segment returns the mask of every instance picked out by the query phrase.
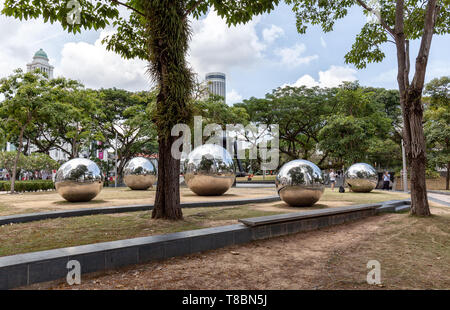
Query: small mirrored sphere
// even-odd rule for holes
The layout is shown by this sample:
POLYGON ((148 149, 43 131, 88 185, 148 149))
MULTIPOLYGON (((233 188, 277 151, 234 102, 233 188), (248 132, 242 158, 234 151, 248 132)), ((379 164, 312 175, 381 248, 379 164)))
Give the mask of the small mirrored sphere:
POLYGON ((321 197, 324 191, 324 179, 321 169, 312 162, 300 159, 291 161, 283 165, 276 177, 275 183, 279 195, 282 200, 291 206, 299 207, 306 206, 310 206, 317 202, 321 197))
POLYGON ((212 144, 205 144, 194 149, 189 155, 184 165, 185 173, 184 178, 187 185, 196 195, 207 196, 222 195, 233 185, 235 178, 235 171, 233 159, 227 150, 218 145, 212 144))
POLYGON ((66 200, 72 202, 83 202, 90 201, 99 194, 103 187, 104 177, 100 169, 96 163, 88 159, 82 158, 77 158, 70 160, 61 166, 56 173, 55 182, 55 187, 58 193, 66 200))
POLYGON ((148 159, 143 157, 135 157, 129 161, 126 165, 124 169, 124 181, 127 186, 133 190, 146 190, 151 187, 157 180, 157 168, 155 163, 148 159))
POLYGON ((378 175, 375 169, 371 165, 364 163, 356 163, 349 167, 345 174, 345 180, 348 187, 354 192, 369 192, 373 190, 376 186, 378 181, 378 175))

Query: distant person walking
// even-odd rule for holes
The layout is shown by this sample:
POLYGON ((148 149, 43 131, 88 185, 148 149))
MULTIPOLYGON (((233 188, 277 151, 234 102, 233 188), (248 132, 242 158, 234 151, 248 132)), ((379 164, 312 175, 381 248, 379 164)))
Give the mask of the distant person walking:
POLYGON ((383 190, 389 190, 390 188, 390 176, 388 172, 386 170, 383 177, 383 190))
POLYGON ((336 182, 336 178, 337 174, 335 173, 333 169, 331 169, 331 171, 329 175, 330 180, 331 190, 334 191, 334 189, 336 182))

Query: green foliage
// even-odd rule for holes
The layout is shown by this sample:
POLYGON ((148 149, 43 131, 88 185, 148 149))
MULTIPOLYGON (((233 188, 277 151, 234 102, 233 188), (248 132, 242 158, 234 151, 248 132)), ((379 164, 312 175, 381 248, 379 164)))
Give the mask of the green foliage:
MULTIPOLYGON (((17 164, 17 171, 39 171, 43 170, 46 171, 50 171, 58 168, 59 164, 46 154, 38 153, 33 153, 27 156, 20 152, 19 158, 17 164)), ((18 151, 11 151, 9 152, 0 152, 0 168, 4 168, 10 172, 13 170, 14 162, 18 151)))
POLYGON ((335 89, 308 88, 304 87, 290 87, 278 88, 271 93, 266 95, 264 99, 252 98, 246 100, 242 103, 234 105, 235 107, 244 108, 249 116, 252 122, 267 124, 279 124, 280 151, 290 159, 303 158, 308 159, 316 149, 316 146, 319 140, 318 134, 328 116, 332 114, 336 107, 335 89))
POLYGON ((365 131, 366 123, 362 120, 351 116, 337 115, 330 118, 325 126, 320 130, 319 137, 319 144, 321 149, 327 150, 331 153, 329 157, 337 159, 342 162, 349 164, 361 161, 365 156, 366 145, 369 134, 365 131))
MULTIPOLYGON (((120 175, 125 164, 133 157, 139 154, 151 154, 157 151, 156 130, 155 124, 150 121, 151 116, 155 106, 156 96, 156 91, 135 93, 113 88, 115 89, 102 89, 97 92, 100 98, 98 108, 101 112, 96 117, 96 121, 97 127, 94 129, 99 132, 104 138, 103 148, 112 148, 116 151, 116 135, 117 137, 117 151, 119 164, 118 173, 120 175)), ((105 167, 106 171, 110 171, 109 167, 105 167)))
POLYGON ((426 171, 426 178, 429 179, 436 179, 440 178, 440 173, 431 168, 427 168, 426 171))
POLYGON ((0 119, 6 132, 17 134, 27 128, 32 121, 42 116, 45 104, 51 101, 48 85, 48 81, 44 75, 38 71, 29 73, 25 73, 20 69, 16 69, 13 74, 6 78, 0 79, 0 92, 5 98, 0 104, 0 119))
MULTIPOLYGON (((346 17, 350 8, 354 6, 360 6, 366 16, 371 16, 373 21, 378 19, 362 5, 364 4, 371 9, 379 9, 381 17, 385 26, 394 29, 395 23, 395 17, 396 1, 392 0, 382 0, 378 1, 379 7, 370 7, 372 3, 362 0, 286 0, 285 3, 293 5, 293 10, 296 16, 296 20, 297 29, 300 34, 304 34, 310 25, 320 25, 324 32, 328 32, 333 31, 335 22, 346 17)), ((361 69, 366 67, 368 63, 381 62, 385 57, 385 53, 381 50, 387 42, 393 39, 389 37, 385 27, 379 22, 374 23, 368 21, 362 28, 350 50, 345 56, 346 63, 354 64, 357 68, 361 69)), ((404 2, 404 33, 407 40, 414 40, 422 37, 424 30, 424 26, 426 6, 427 1, 421 0, 410 0, 404 2)), ((434 29, 434 33, 440 35, 446 34, 450 32, 449 22, 450 18, 449 1, 439 1, 440 8, 434 29)))
POLYGON ((245 108, 236 106, 229 106, 223 101, 222 97, 218 96, 212 96, 205 99, 196 101, 193 106, 193 110, 195 115, 201 115, 204 121, 204 123, 209 124, 215 123, 221 125, 222 129, 226 130, 225 126, 228 124, 234 125, 239 124, 247 125, 249 117, 245 108))
POLYGON ((19 166, 24 170, 29 171, 42 171, 40 170, 49 171, 58 169, 59 165, 56 161, 46 154, 38 153, 33 153, 27 156, 24 156, 23 161, 24 161, 23 166, 19 166))
POLYGON ((450 82, 450 77, 442 77, 439 79, 434 79, 427 84, 425 88, 425 94, 430 96, 430 102, 428 105, 424 115, 425 122, 424 129, 427 143, 428 165, 430 167, 438 167, 442 168, 447 167, 447 170, 450 162, 450 92, 449 88, 450 82))
POLYGON ((95 129, 98 125, 95 117, 102 113, 98 106, 99 100, 97 92, 89 89, 85 89, 83 85, 76 81, 64 78, 58 78, 50 81, 48 86, 51 94, 51 100, 47 102, 41 113, 41 117, 37 118, 25 132, 25 137, 37 148, 39 152, 47 153, 52 149, 59 149, 71 158, 77 157, 81 149, 87 148, 92 141, 105 140, 101 133, 95 129))
POLYGON ((396 126, 400 123, 399 117, 400 113, 397 91, 365 87, 361 87, 357 82, 345 82, 339 88, 323 89, 316 87, 311 88, 303 87, 287 87, 277 89, 263 99, 251 98, 234 106, 244 108, 249 116, 251 122, 267 124, 279 124, 280 150, 284 161, 300 158, 312 160, 322 167, 328 167, 330 161, 333 167, 340 167, 344 164, 349 164, 359 161, 366 161, 379 164, 384 167, 394 167, 401 164, 400 140, 397 136, 396 126))
MULTIPOLYGON (((15 191, 18 192, 35 192, 40 191, 53 190, 54 186, 53 181, 49 180, 34 180, 32 181, 16 181, 15 186, 15 191)), ((11 182, 9 181, 0 181, 0 191, 7 191, 9 190, 11 186, 11 182)))
MULTIPOLYGON (((17 153, 17 151, 12 151, 8 152, 0 152, 0 168, 8 170, 10 174, 13 169, 17 153)), ((21 153, 19 156, 18 162, 17 163, 17 167, 24 167, 25 165, 25 157, 26 156, 21 153)))

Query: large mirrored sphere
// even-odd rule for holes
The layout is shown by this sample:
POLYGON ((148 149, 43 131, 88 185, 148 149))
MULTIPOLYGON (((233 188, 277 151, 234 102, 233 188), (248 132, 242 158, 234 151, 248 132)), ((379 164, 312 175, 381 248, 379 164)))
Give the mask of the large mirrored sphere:
POLYGON ((157 180, 157 168, 155 163, 146 158, 142 157, 135 157, 128 162, 124 169, 124 181, 127 186, 133 190, 146 190, 151 187, 157 180))
POLYGON ((282 200, 288 204, 295 207, 310 206, 317 202, 321 197, 324 191, 324 181, 321 169, 311 162, 306 160, 299 160, 301 159, 291 161, 283 165, 276 177, 275 183, 279 195, 282 200))
POLYGON ((378 175, 375 169, 371 165, 364 163, 357 163, 349 167, 345 174, 345 178, 347 186, 354 192, 369 192, 373 190, 376 186, 378 181, 378 175))
POLYGON ((184 166, 185 168, 185 181, 187 185, 192 191, 198 195, 205 196, 221 195, 227 191, 233 184, 235 179, 235 171, 233 159, 227 150, 218 145, 212 144, 206 144, 196 148, 189 154, 184 166))
POLYGON ((77 158, 68 161, 59 168, 56 174, 55 181, 55 187, 58 193, 66 200, 72 202, 81 202, 90 201, 99 194, 103 187, 104 176, 96 163, 88 159, 81 158, 77 158))

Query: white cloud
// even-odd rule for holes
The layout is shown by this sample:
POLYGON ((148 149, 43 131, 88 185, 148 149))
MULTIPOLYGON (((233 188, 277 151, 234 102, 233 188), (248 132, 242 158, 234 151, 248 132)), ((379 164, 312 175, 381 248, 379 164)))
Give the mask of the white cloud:
POLYGON ((99 38, 93 45, 86 42, 74 42, 66 43, 61 52, 61 62, 55 69, 55 76, 61 75, 70 78, 80 80, 86 87, 93 88, 108 88, 113 87, 122 88, 133 91, 138 90, 148 90, 150 86, 149 78, 146 74, 146 63, 141 60, 125 60, 115 53, 111 51, 107 51, 101 43, 101 39, 107 34, 106 31, 102 31, 99 38))
POLYGON ((260 17, 255 18, 247 24, 229 28, 223 19, 218 16, 214 11, 210 11, 204 19, 192 21, 193 33, 193 37, 190 43, 190 48, 188 60, 193 68, 202 78, 205 73, 212 71, 228 71, 234 67, 247 67, 252 65, 263 57, 262 53, 266 46, 263 41, 259 39, 256 30, 256 26, 260 21, 260 17))
POLYGON ((270 28, 265 28, 262 33, 264 41, 268 43, 269 44, 273 43, 275 40, 284 35, 284 31, 282 28, 272 24, 270 28))
POLYGON ((321 35, 320 39, 322 47, 325 48, 327 47, 327 43, 326 42, 321 35))
POLYGON ((231 92, 227 92, 226 96, 226 100, 228 105, 232 105, 232 104, 241 102, 243 98, 235 89, 232 89, 231 92))
MULTIPOLYGON (((3 77, 10 75, 14 69, 21 68, 24 70, 26 69, 26 64, 30 62, 33 55, 40 47, 40 44, 50 39, 58 36, 62 34, 59 26, 49 24, 45 24, 40 20, 22 21, 0 15, 0 38, 2 38, 0 44, 0 76, 3 77)), ((3 6, 3 1, 0 1, 0 11, 3 6)))
POLYGON ((336 66, 332 65, 328 70, 324 71, 318 71, 319 79, 317 82, 314 78, 307 74, 299 78, 295 83, 291 84, 286 84, 281 87, 288 86, 298 87, 303 86, 312 87, 316 86, 323 87, 334 87, 339 86, 342 82, 347 81, 352 81, 356 80, 356 70, 348 67, 336 66))
POLYGON ((302 56, 306 49, 306 46, 303 44, 297 44, 290 48, 283 48, 275 50, 275 54, 279 56, 281 64, 292 67, 310 63, 313 60, 318 59, 319 55, 302 56))
POLYGON ((336 66, 332 65, 327 71, 319 71, 319 81, 322 87, 334 87, 340 85, 344 81, 353 81, 357 79, 355 75, 357 70, 348 67, 336 66))

